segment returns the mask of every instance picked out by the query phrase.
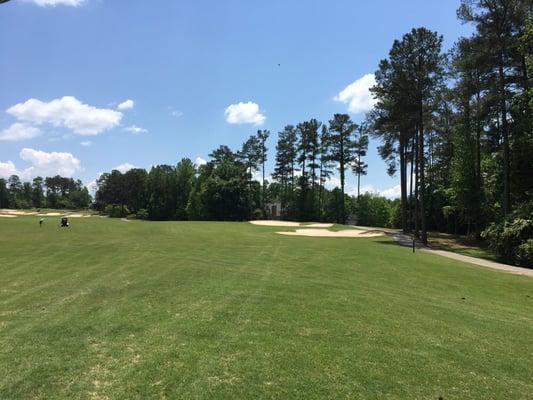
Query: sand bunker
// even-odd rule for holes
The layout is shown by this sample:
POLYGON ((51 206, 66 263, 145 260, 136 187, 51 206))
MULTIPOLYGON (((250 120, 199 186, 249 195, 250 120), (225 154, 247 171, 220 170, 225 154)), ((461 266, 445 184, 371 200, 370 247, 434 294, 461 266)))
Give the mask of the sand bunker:
POLYGON ((18 210, 6 209, 2 209, 1 208, 0 213, 7 215, 23 216, 26 215, 35 215, 38 213, 34 212, 24 211, 18 210))
POLYGON ((375 231, 351 230, 332 231, 324 229, 298 229, 294 232, 277 232, 278 234, 290 236, 296 236, 319 237, 342 237, 346 238, 361 237, 374 237, 383 235, 382 232, 375 231))
POLYGON ((301 227, 310 228, 329 228, 333 227, 334 224, 330 223, 313 223, 309 224, 306 224, 301 227))
POLYGON ((17 216, 17 215, 1 214, 0 213, 0 217, 5 218, 16 218, 17 216))
POLYGON ((77 218, 81 218, 86 217, 86 215, 80 214, 70 214, 66 216, 68 217, 77 218))
POLYGON ((300 223, 296 222, 285 221, 269 220, 258 220, 256 221, 251 221, 249 222, 255 225, 266 226, 292 227, 296 227, 300 226, 300 223))

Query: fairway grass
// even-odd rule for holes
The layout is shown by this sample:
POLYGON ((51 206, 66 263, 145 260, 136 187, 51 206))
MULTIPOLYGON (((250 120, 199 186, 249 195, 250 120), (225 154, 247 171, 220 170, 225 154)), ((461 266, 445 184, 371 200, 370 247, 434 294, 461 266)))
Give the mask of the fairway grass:
POLYGON ((531 399, 533 391, 533 279, 470 266, 452 260, 398 246, 387 237, 361 238, 289 237, 275 234, 281 228, 239 223, 124 221, 104 218, 75 219, 70 229, 59 229, 52 217, 39 229, 37 217, 0 218, 0 399, 260 399, 439 399, 531 399))

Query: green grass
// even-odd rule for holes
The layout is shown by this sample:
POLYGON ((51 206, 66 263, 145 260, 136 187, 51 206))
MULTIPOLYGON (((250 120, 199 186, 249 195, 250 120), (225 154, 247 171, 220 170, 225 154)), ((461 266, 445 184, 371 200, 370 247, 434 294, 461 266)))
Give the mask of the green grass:
POLYGON ((471 266, 393 244, 387 237, 353 239, 289 237, 274 234, 281 228, 260 227, 245 223, 128 222, 101 218, 73 219, 71 229, 60 230, 50 218, 40 230, 35 216, 0 220, 0 399, 249 399, 266 398, 289 399, 439 399, 531 399, 533 388, 533 279, 471 266))

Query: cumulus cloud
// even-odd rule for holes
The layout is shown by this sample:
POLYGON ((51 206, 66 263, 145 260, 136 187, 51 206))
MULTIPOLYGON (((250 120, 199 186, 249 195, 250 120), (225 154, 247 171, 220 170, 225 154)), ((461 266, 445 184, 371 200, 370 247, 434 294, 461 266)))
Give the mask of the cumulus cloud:
POLYGON ((64 152, 47 152, 36 150, 29 148, 23 148, 19 155, 21 159, 32 164, 32 166, 25 170, 25 174, 28 174, 32 176, 40 175, 49 176, 58 174, 66 177, 70 177, 81 168, 81 162, 70 153, 64 152))
POLYGON ((125 128, 126 131, 135 135, 137 135, 148 132, 148 130, 144 128, 135 126, 136 125, 132 125, 132 126, 125 128))
POLYGON ((240 102, 236 104, 232 104, 226 108, 225 113, 225 117, 227 122, 231 124, 248 124, 261 125, 266 121, 266 116, 260 112, 259 105, 253 102, 248 102, 246 103, 240 102))
POLYGON ((198 166, 207 164, 207 161, 204 159, 200 157, 197 157, 195 161, 196 165, 198 166))
POLYGON ((43 7, 50 6, 54 7, 58 5, 75 6, 73 7, 79 6, 85 3, 87 1, 85 0, 26 0, 32 2, 38 5, 43 7))
POLYGON ((14 163, 13 162, 8 160, 9 161, 4 162, 0 161, 0 178, 4 178, 6 179, 10 177, 12 175, 17 175, 18 173, 14 163))
POLYGON ((103 172, 99 172, 94 180, 90 181, 86 186, 87 189, 91 195, 92 196, 94 196, 98 188, 97 181, 101 176, 103 172))
POLYGON ((328 180, 327 179, 324 185, 328 190, 331 190, 335 188, 335 187, 339 187, 340 189, 341 184, 340 180, 338 177, 334 176, 330 176, 328 180))
MULTIPOLYGON (((392 200, 400 198, 401 193, 400 184, 393 187, 388 189, 382 190, 377 189, 374 185, 370 184, 361 185, 360 190, 361 195, 368 193, 385 197, 392 200)), ((325 187, 330 190, 334 189, 336 187, 340 188, 340 180, 337 176, 333 176, 325 183, 325 187)), ((357 185, 350 184, 345 186, 345 192, 351 196, 357 196, 357 185)))
POLYGON ((117 106, 118 110, 128 110, 134 108, 135 103, 133 100, 129 99, 121 103, 117 106))
POLYGON ((124 173, 132 169, 136 168, 135 166, 127 162, 122 164, 121 164, 113 168, 113 170, 117 170, 121 172, 122 173, 124 173))
POLYGON ((11 141, 19 141, 34 138, 41 135, 42 131, 38 128, 25 123, 15 123, 11 125, 11 126, 0 132, 0 140, 11 141))
POLYGON ((23 179, 29 179, 36 176, 48 176, 59 175, 67 177, 71 177, 76 172, 81 169, 81 162, 70 153, 62 152, 46 152, 29 148, 23 148, 19 154, 20 159, 31 164, 31 166, 21 170, 17 169, 15 165, 12 161, 0 162, 0 177, 6 178, 14 174, 18 175, 23 179))
POLYGON ((90 105, 84 104, 74 97, 70 96, 66 96, 59 99, 55 99, 49 102, 44 102, 37 99, 30 99, 23 103, 19 103, 9 108, 7 113, 24 122, 38 125, 45 124, 50 124, 55 127, 64 127, 70 129, 76 134, 90 136, 94 136, 119 125, 123 116, 121 112, 109 109, 98 108, 90 105))
MULTIPOLYGON (((362 185, 360 188, 360 194, 362 195, 366 193, 375 194, 380 194, 378 189, 376 189, 373 185, 369 184, 367 185, 362 185)), ((357 196, 357 185, 354 185, 349 187, 346 191, 349 195, 353 196, 357 196)))
POLYGON ((348 105, 348 111, 355 114, 370 111, 377 102, 373 97, 373 96, 369 89, 375 85, 375 79, 374 74, 366 74, 349 85, 333 98, 334 100, 348 105))
POLYGON ((399 185, 397 185, 393 187, 382 191, 379 193, 383 196, 390 199, 397 199, 401 197, 401 186, 399 185))

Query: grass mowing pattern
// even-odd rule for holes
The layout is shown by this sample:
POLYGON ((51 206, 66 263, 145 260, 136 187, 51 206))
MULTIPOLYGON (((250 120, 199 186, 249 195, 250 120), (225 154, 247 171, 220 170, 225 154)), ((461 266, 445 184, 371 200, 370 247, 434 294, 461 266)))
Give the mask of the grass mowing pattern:
POLYGON ((126 222, 102 218, 73 219, 71 229, 60 230, 50 218, 40 230, 35 216, 0 220, 0 399, 102 399, 195 398, 233 399, 256 398, 302 399, 342 398, 387 399, 529 399, 533 391, 533 279, 465 265, 460 262, 396 246, 387 238, 326 238, 288 237, 275 234, 279 227, 260 227, 245 223, 126 222))

